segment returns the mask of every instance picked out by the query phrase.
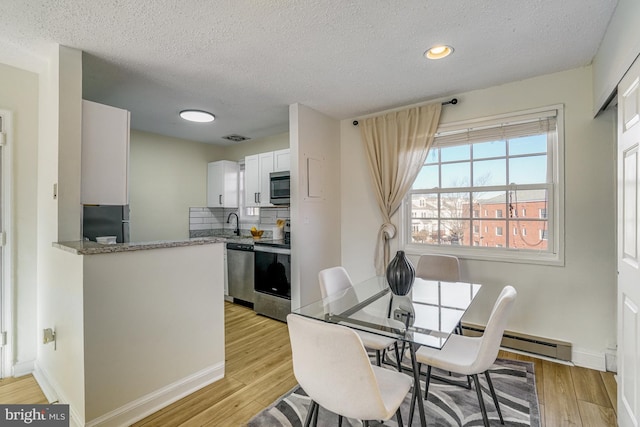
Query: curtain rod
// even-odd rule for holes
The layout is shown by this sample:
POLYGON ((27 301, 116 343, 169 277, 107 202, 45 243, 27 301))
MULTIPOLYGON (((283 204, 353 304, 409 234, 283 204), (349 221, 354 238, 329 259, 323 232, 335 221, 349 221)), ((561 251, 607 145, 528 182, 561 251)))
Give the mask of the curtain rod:
MULTIPOLYGON (((450 105, 448 104, 454 105, 458 103, 458 99, 456 98, 452 98, 451 100, 444 102, 441 103, 441 105, 450 105)), ((358 126, 359 122, 356 120, 355 120, 352 122, 353 126, 358 126)))

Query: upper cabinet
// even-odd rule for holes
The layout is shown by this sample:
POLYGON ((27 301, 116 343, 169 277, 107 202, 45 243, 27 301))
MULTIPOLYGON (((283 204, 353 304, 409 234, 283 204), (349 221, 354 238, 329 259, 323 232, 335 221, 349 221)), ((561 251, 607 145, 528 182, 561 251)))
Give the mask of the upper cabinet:
POLYGON ((208 163, 207 200, 207 207, 223 207, 238 208, 238 186, 239 166, 237 162, 223 160, 214 162, 208 163))
POLYGON ((245 157, 245 205, 248 207, 273 206, 270 202, 270 173, 276 171, 289 171, 290 163, 289 149, 270 152, 266 152, 245 157))
POLYGON ((117 205, 129 205, 129 191, 128 186, 129 164, 130 126, 130 113, 125 110, 89 101, 82 100, 82 141, 81 164, 81 204, 117 205))
POLYGON ((289 171, 290 169, 290 149, 284 149, 273 152, 274 160, 274 172, 289 171))

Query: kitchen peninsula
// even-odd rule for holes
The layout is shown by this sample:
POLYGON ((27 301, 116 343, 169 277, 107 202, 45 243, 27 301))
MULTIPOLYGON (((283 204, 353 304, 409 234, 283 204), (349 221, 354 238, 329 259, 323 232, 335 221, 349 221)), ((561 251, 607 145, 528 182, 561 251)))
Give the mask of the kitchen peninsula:
MULTIPOLYGON (((77 302, 69 305, 69 310, 81 310, 76 319, 82 319, 82 326, 74 325, 75 331, 66 331, 63 325, 50 325, 56 328, 58 351, 73 346, 83 353, 82 381, 84 414, 77 413, 77 418, 84 419, 87 425, 127 425, 224 376, 224 239, 216 237, 166 241, 104 245, 93 242, 53 242, 61 266, 80 263, 81 278, 70 277, 77 285, 69 299, 77 302)), ((52 345, 45 345, 46 351, 57 352, 52 345)))

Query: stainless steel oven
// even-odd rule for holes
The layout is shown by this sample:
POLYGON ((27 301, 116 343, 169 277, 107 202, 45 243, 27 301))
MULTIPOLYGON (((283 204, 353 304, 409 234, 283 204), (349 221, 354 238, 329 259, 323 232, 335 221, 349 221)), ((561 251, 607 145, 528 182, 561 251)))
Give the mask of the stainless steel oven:
MULTIPOLYGON (((254 309, 257 313, 283 321, 291 310, 291 254, 289 232, 285 231, 285 240, 259 240, 254 243, 254 309)), ((289 227, 285 226, 285 230, 289 227)))

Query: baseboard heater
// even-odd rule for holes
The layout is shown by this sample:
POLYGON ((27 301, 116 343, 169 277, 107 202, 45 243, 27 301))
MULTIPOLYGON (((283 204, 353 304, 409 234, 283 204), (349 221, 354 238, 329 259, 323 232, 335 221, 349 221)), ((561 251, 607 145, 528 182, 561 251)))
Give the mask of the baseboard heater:
MULTIPOLYGON (((572 344, 567 342, 533 336, 509 331, 505 331, 502 339, 501 346, 507 348, 565 361, 571 361, 572 349, 572 344)), ((481 336, 484 331, 484 326, 465 322, 462 325, 464 335, 471 336, 481 336)))

